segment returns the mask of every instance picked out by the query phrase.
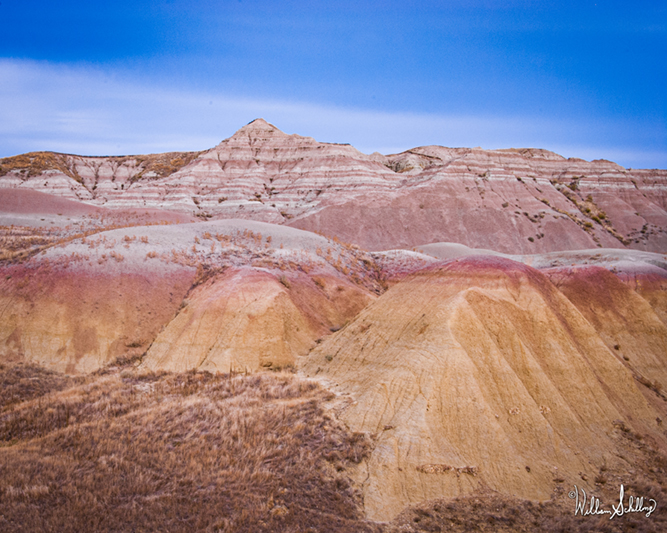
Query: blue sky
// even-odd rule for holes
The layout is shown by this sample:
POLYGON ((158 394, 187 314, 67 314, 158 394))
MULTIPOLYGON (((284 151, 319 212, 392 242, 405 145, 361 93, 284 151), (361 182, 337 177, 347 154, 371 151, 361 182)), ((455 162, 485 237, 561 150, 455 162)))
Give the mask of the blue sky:
POLYGON ((667 166, 667 2, 590 1, 424 1, 348 2, 124 0, 103 3, 78 1, 0 0, 0 157, 39 149, 97 155, 207 149, 260 115, 286 132, 312 136, 321 141, 350 143, 362 151, 389 153, 427 144, 497 148, 530 146, 550 149, 568 157, 605 158, 633 168, 667 166))

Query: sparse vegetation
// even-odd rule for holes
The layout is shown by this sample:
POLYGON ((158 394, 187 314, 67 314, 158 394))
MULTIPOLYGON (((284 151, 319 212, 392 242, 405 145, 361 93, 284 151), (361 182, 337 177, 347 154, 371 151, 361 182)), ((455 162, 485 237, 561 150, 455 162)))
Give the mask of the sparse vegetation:
MULTIPOLYGON (((593 480, 596 484, 595 489, 586 491, 600 498, 604 509, 610 510, 612 504, 617 505, 620 485, 623 484, 626 492, 625 501, 627 506, 629 495, 644 498, 645 504, 652 497, 658 504, 658 509, 648 518, 642 513, 628 513, 609 521, 609 515, 588 516, 574 515, 574 501, 568 497, 566 488, 561 485, 557 486, 550 500, 542 502, 527 501, 509 497, 484 488, 471 495, 450 500, 434 500, 408 508, 386 527, 386 533, 448 532, 461 533, 476 531, 501 532, 506 533, 544 531, 563 533, 583 533, 591 531, 604 531, 610 533, 622 533, 628 531, 648 533, 659 533, 667 529, 667 515, 660 512, 660 503, 667 493, 667 458, 651 440, 636 433, 622 421, 618 420, 614 422, 615 439, 624 457, 636 457, 630 474, 623 468, 616 470, 603 465, 593 480)), ((557 478, 553 480, 558 484, 563 482, 562 478, 557 478)), ((586 475, 582 475, 582 481, 587 481, 586 475)))
POLYGON ((145 156, 129 156, 110 159, 120 165, 128 161, 136 161, 139 172, 130 178, 130 182, 135 182, 143 178, 149 178, 154 179, 167 176, 176 172, 196 159, 202 152, 171 152, 170 153, 143 155, 145 156))
MULTIPOLYGON (((108 249, 112 249, 116 243, 108 241, 105 234, 96 239, 89 239, 89 237, 108 230, 140 226, 168 225, 172 222, 147 220, 138 215, 125 216, 121 219, 115 218, 110 219, 100 215, 93 215, 85 218, 81 224, 61 227, 0 226, 0 261, 6 263, 21 263, 40 253, 44 253, 48 248, 55 247, 63 248, 69 244, 80 239, 82 244, 87 244, 90 249, 94 249, 101 245, 108 249)), ((137 238, 126 235, 122 242, 126 247, 137 238)), ((148 243, 148 237, 141 237, 141 243, 148 243)))
POLYGON ((462 533, 476 531, 494 533, 531 533, 541 531, 548 531, 556 533, 587 533, 593 531, 616 533, 628 531, 659 533, 664 524, 662 520, 655 520, 655 513, 648 519, 640 514, 635 516, 629 515, 610 521, 608 515, 598 516, 574 516, 572 500, 563 495, 558 500, 554 499, 544 502, 536 502, 509 498, 490 491, 482 491, 472 495, 451 500, 440 500, 413 507, 405 511, 385 529, 386 533, 400 533, 435 532, 462 533))
MULTIPOLYGON (((56 170, 84 185, 84 181, 77 170, 82 167, 97 168, 99 160, 107 160, 116 168, 126 164, 132 173, 129 182, 133 183, 144 177, 157 178, 166 176, 171 174, 193 161, 202 152, 178 152, 137 156, 116 156, 101 158, 76 156, 51 152, 32 152, 11 157, 0 159, 0 177, 14 171, 20 176, 27 178, 37 176, 48 170, 56 170)), ((92 190, 96 189, 97 183, 87 184, 92 190)))
POLYGON ((18 172, 20 176, 27 178, 37 176, 48 170, 57 170, 68 176, 81 184, 83 181, 76 169, 76 165, 73 156, 51 152, 32 152, 11 157, 0 159, 0 176, 3 176, 13 171, 18 172))
POLYGON ((379 531, 378 527, 360 517, 360 496, 345 473, 349 465, 359 462, 367 453, 370 442, 360 434, 351 434, 325 411, 324 405, 332 396, 316 384, 288 374, 237 375, 138 373, 130 367, 117 367, 75 379, 26 366, 0 368, 0 469, 0 529, 5 532, 22 531, 218 531, 222 532, 303 531, 379 531))

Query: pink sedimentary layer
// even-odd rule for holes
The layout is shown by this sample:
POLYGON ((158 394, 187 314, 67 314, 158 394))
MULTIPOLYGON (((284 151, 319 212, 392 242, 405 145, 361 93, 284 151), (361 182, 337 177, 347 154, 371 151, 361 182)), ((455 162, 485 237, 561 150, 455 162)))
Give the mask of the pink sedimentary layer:
POLYGON ((651 251, 667 250, 667 170, 629 170, 609 161, 568 159, 542 149, 490 150, 429 146, 412 149, 397 155, 364 154, 348 145, 320 143, 311 138, 286 134, 259 118, 172 174, 161 178, 150 172, 142 173, 141 158, 127 158, 121 163, 110 158, 70 157, 81 183, 55 169, 30 178, 15 170, 0 178, 0 187, 24 187, 111 208, 150 207, 175 210, 208 218, 244 218, 289 225, 308 230, 324 232, 371 249, 408 248, 432 242, 448 241, 510 253, 540 253, 549 251, 601 247, 627 247, 651 251))

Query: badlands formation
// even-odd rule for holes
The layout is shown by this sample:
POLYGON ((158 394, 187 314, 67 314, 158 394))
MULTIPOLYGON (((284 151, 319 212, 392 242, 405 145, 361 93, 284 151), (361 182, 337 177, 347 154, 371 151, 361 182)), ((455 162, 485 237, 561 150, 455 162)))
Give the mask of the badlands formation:
POLYGON ((0 160, 0 187, 37 191, 99 207, 115 209, 145 207, 198 216, 201 220, 243 218, 323 233, 372 251, 412 247, 435 242, 450 242, 508 253, 532 253, 591 248, 628 248, 657 252, 667 249, 665 205, 666 170, 630 170, 605 160, 588 162, 537 149, 490 150, 426 146, 394 155, 362 154, 351 146, 318 142, 311 138, 286 134, 259 118, 208 151, 125 157, 86 157, 48 153, 33 153, 0 160))
POLYGON ((336 394, 331 412, 353 432, 363 433, 373 443, 367 456, 350 474, 362 496, 367 519, 386 523, 407 508, 470 494, 493 494, 526 500, 566 499, 575 484, 589 493, 618 490, 610 481, 643 478, 667 501, 665 490, 667 391, 667 170, 628 170, 612 162, 569 159, 538 149, 489 150, 427 146, 392 155, 364 155, 349 145, 329 144, 285 133, 259 118, 208 151, 124 157, 88 157, 40 152, 0 160, 0 220, 3 242, 0 284, 0 359, 3 364, 33 363, 71 375, 93 372, 120 361, 138 373, 156 371, 260 372, 288 369, 318 381, 336 394))

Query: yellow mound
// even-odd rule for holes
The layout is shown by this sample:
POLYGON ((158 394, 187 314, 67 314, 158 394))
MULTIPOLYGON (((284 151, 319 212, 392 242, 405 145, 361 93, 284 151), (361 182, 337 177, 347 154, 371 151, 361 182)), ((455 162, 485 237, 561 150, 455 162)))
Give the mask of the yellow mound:
POLYGON ((572 269, 554 269, 546 272, 549 278, 586 318, 610 350, 632 373, 641 382, 654 391, 648 394, 649 400, 656 399, 656 392, 667 391, 667 325, 660 318, 661 312, 667 309, 654 295, 664 291, 649 291, 644 279, 640 279, 631 284, 639 290, 634 290, 606 269, 594 266, 572 269))
POLYGON ((576 307, 537 270, 505 259, 484 257, 466 259, 426 270, 396 285, 363 311, 350 324, 311 353, 300 365, 307 375, 322 377, 351 398, 342 415, 352 430, 373 433, 377 442, 365 470, 364 499, 368 517, 377 520, 390 520, 406 506, 430 499, 458 496, 482 487, 528 499, 548 499, 557 486, 572 488, 573 483, 590 491, 599 468, 616 464, 614 428, 626 423, 630 429, 664 440, 658 428, 657 413, 646 401, 630 371, 619 361, 576 307))
POLYGON ((54 370, 71 373, 92 372, 122 356, 127 357, 139 356, 146 350, 161 328, 172 319, 195 276, 194 269, 176 269, 162 276, 135 273, 113 274, 95 273, 88 270, 62 270, 46 268, 32 269, 17 266, 3 270, 3 278, 0 282, 0 361, 17 361, 34 362, 54 370))
POLYGON ((347 282, 319 277, 317 286, 308 276, 292 273, 279 277, 264 271, 247 267, 230 270, 197 287, 188 298, 188 303, 156 339, 147 354, 143 363, 147 368, 180 371, 195 369, 224 372, 235 371, 254 371, 264 367, 282 367, 295 364, 297 356, 306 354, 317 339, 356 315, 372 298, 367 292, 347 282))

